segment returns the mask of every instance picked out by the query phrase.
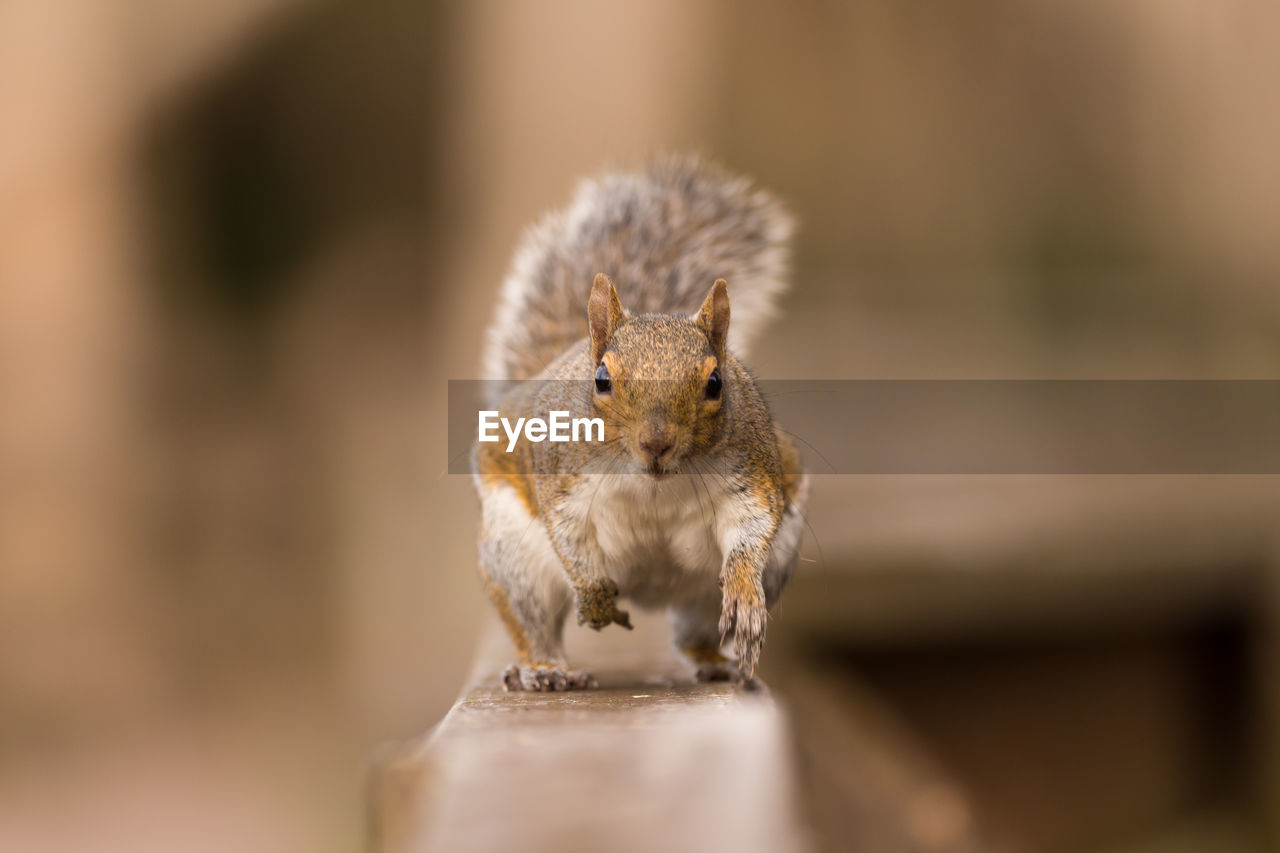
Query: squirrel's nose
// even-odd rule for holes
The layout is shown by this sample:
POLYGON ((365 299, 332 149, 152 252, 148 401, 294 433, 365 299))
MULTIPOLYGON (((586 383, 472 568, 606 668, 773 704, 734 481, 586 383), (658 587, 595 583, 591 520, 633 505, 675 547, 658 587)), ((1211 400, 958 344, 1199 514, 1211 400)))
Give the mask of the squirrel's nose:
POLYGON ((646 427, 639 436, 639 447, 648 456, 655 461, 671 450, 675 443, 675 437, 673 431, 663 428, 646 427))

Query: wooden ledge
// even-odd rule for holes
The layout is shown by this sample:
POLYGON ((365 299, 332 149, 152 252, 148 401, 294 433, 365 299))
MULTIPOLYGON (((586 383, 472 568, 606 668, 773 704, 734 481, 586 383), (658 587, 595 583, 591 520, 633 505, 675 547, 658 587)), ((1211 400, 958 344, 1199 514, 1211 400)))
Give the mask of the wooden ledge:
POLYGON ((434 851, 686 851, 793 851, 803 847, 797 821, 789 734, 784 716, 766 690, 748 690, 732 684, 694 684, 691 672, 670 653, 665 621, 646 617, 632 633, 612 628, 598 634, 570 629, 572 661, 596 674, 600 688, 562 693, 504 693, 497 674, 512 658, 511 646, 496 624, 487 628, 469 685, 445 719, 420 741, 392 748, 377 762, 369 795, 375 849, 395 853, 434 851))

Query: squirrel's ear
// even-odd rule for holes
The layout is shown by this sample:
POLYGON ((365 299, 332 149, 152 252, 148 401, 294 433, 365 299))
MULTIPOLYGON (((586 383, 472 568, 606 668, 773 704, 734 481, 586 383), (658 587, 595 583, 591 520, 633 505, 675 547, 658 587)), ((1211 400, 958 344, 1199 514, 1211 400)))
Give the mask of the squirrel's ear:
POLYGON ((595 277, 588 303, 588 318, 591 352, 593 362, 599 362, 613 332, 621 323, 625 316, 614 285, 607 275, 600 273, 595 277))
POLYGON ((704 301, 696 318, 697 324, 706 332, 719 359, 723 362, 730 317, 730 311, 726 280, 717 278, 704 301))

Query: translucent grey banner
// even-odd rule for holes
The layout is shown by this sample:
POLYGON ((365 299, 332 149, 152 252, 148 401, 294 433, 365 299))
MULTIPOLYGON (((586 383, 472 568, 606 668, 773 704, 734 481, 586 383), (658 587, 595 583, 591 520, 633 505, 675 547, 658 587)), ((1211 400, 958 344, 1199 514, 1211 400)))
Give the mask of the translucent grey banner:
MULTIPOLYGON (((1280 380, 773 380, 759 385, 776 423, 792 439, 812 474, 1280 474, 1280 380)), ((495 408, 485 403, 522 384, 464 380, 449 382, 449 473, 470 473, 471 448, 477 441, 481 411, 495 408)), ((590 400, 591 382, 585 381, 553 390, 590 400)), ((732 407, 734 390, 726 387, 724 405, 732 407)), ((587 410, 574 412, 573 417, 591 416, 587 410)), ((548 413, 518 412, 521 417, 548 413)))

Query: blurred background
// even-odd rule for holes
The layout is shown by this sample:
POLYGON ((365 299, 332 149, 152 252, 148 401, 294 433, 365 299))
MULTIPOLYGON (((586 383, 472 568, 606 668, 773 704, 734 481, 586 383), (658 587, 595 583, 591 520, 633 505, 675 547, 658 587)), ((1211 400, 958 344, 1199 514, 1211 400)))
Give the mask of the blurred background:
MULTIPOLYGON (((362 844, 361 780, 376 744, 420 734, 448 709, 465 673, 486 606, 474 572, 476 503, 467 477, 446 475, 444 406, 447 380, 476 377, 482 330, 520 229, 549 207, 564 205, 579 177, 659 150, 700 150, 784 197, 803 223, 783 318, 759 346, 752 365, 765 378, 1280 378, 1280 7, 1268 2, 302 2, 302 0, 9 2, 0 7, 0 850, 344 851, 362 844)), ((771 636, 767 675, 800 723, 807 801, 823 839, 858 837, 870 820, 847 807, 863 783, 843 719, 869 701, 957 799, 871 849, 934 849, 913 827, 978 827, 997 847, 1021 851, 1276 850, 1280 486, 1273 477, 818 477, 806 564, 771 636)))

